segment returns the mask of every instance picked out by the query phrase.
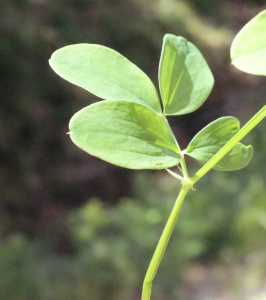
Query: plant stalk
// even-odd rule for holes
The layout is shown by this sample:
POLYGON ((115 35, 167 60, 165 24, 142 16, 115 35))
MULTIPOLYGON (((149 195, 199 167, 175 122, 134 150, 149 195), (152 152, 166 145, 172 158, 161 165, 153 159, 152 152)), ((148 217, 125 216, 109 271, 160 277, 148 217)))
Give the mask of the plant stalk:
POLYGON ((183 202, 186 195, 191 186, 188 183, 184 182, 170 215, 166 224, 156 248, 149 266, 144 279, 141 300, 150 300, 151 291, 152 287, 152 282, 155 276, 161 261, 166 248, 172 233, 183 202))

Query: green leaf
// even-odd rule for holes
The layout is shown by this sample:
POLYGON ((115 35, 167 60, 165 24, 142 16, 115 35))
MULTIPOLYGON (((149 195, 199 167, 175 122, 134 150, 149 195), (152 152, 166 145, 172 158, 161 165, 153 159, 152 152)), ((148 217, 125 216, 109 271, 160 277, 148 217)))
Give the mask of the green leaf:
POLYGON ((266 75, 266 10, 260 13, 245 25, 236 36, 232 44, 230 53, 231 55, 232 64, 239 69, 245 72, 256 75, 266 75))
POLYGON ((214 78, 205 60, 198 49, 184 38, 175 36, 171 34, 167 34, 164 36, 159 68, 159 83, 162 100, 164 107, 165 115, 180 115, 189 113, 199 108, 207 98, 211 91, 214 83, 214 78))
MULTIPOLYGON (((212 122, 205 127, 199 132, 195 136, 191 141, 184 153, 196 159, 204 164, 212 158, 240 129, 240 124, 237 118, 231 117, 222 117, 212 122)), ((249 162, 252 156, 252 146, 245 146, 239 142, 228 154, 215 165, 214 169, 219 170, 227 171, 232 170, 236 170, 245 167, 249 162)))
POLYGON ((135 65, 119 53, 109 48, 100 45, 90 44, 77 44, 64 47, 54 52, 49 62, 53 70, 60 76, 70 82, 85 89, 95 95, 103 99, 120 99, 132 101, 143 104, 152 108, 157 112, 161 112, 161 107, 157 92, 153 84, 147 75, 135 65))
POLYGON ((237 170, 243 168, 248 165, 252 157, 253 153, 253 148, 251 145, 247 146, 243 145, 242 143, 238 143, 234 148, 215 165, 214 169, 222 171, 230 171, 237 170))
POLYGON ((70 136, 72 140, 77 146, 90 154, 108 162, 119 166, 131 169, 162 169, 171 167, 177 165, 180 160, 180 156, 179 149, 168 124, 165 118, 143 105, 137 103, 120 100, 105 100, 86 107, 75 114, 70 121, 70 136))

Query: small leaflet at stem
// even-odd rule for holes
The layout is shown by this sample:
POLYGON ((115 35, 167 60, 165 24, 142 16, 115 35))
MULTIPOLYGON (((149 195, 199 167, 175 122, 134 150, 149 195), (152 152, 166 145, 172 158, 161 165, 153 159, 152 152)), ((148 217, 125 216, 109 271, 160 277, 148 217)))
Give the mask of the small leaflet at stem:
MULTIPOLYGON (((209 124, 196 134, 189 144, 184 153, 194 158, 204 164, 210 160, 240 129, 240 124, 237 118, 231 117, 222 117, 214 121, 209 124)), ((222 171, 229 171, 236 170, 240 169, 244 167, 250 162, 253 152, 252 146, 246 146, 238 142, 231 151, 220 160, 213 168, 214 169, 222 171)))

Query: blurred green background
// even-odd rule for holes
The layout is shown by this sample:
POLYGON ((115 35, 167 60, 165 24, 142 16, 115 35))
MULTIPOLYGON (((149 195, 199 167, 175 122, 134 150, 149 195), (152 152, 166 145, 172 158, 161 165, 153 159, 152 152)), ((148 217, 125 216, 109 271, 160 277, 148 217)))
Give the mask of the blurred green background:
MULTIPOLYGON (((165 32, 181 35, 191 41, 202 51, 214 74, 216 83, 208 100, 198 111, 186 116, 171 118, 170 123, 183 149, 194 134, 211 121, 221 116, 230 115, 238 117, 243 125, 265 102, 266 84, 265 78, 243 74, 230 65, 229 50, 233 37, 244 24, 259 12, 266 8, 265 1, 129 0, 1 0, 0 5, 0 267, 0 299, 15 300, 73 300, 140 299, 142 280, 158 239, 180 188, 180 183, 164 171, 131 171, 115 167, 90 156, 75 147, 66 135, 69 120, 76 111, 98 99, 61 79, 49 67, 48 60, 55 49, 74 43, 98 43, 115 49, 143 69, 157 86, 157 71, 162 41, 165 32)), ((196 184, 196 191, 190 191, 184 204, 177 225, 154 283, 152 300, 266 299, 266 182, 266 140, 263 121, 243 142, 254 144, 254 158, 246 169, 231 173, 212 171, 196 184)), ((190 160, 190 175, 200 167, 190 160)))

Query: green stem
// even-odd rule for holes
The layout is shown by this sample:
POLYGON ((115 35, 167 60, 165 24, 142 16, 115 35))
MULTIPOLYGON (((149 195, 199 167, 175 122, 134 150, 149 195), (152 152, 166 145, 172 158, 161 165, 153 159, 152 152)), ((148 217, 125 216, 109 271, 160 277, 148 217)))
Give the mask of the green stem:
POLYGON ((167 222, 164 229, 157 246, 147 271, 143 284, 142 296, 141 300, 150 300, 151 291, 152 287, 152 283, 157 271, 170 238, 178 216, 183 202, 186 195, 189 189, 202 177, 211 169, 241 140, 261 121, 266 117, 266 105, 261 110, 248 121, 231 140, 230 140, 192 177, 189 179, 185 162, 183 156, 180 162, 184 177, 183 185, 167 222))
POLYGON ((180 210, 184 199, 186 194, 190 188, 190 185, 184 182, 174 206, 169 217, 162 234, 156 248, 149 266, 143 283, 142 297, 141 300, 150 300, 151 291, 152 287, 152 282, 155 276, 166 248, 167 245, 173 230, 180 210))
POLYGON ((181 181, 182 183, 184 180, 185 179, 181 176, 177 174, 169 169, 166 169, 166 171, 174 177, 181 181))
POLYGON ((266 104, 262 109, 251 118, 233 137, 214 155, 199 171, 195 173, 195 175, 190 178, 189 182, 192 186, 201 178, 211 169, 239 142, 257 125, 266 117, 266 104))
POLYGON ((185 181, 189 181, 189 177, 185 161, 184 156, 184 155, 181 151, 182 155, 181 153, 181 158, 180 163, 182 171, 184 178, 185 181))

